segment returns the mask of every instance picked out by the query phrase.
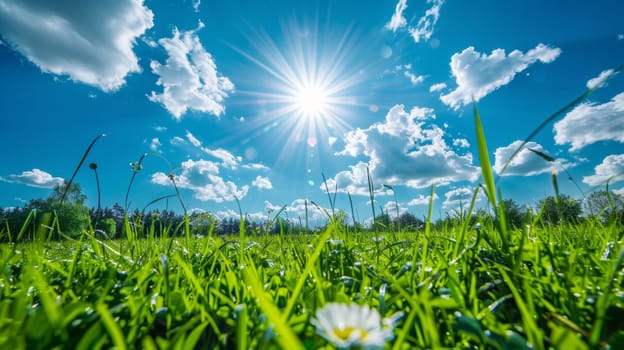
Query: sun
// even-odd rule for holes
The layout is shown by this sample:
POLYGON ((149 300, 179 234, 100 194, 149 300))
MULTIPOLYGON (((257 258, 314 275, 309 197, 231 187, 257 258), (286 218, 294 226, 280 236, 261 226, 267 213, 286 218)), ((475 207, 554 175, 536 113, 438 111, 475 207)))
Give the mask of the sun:
POLYGON ((304 166, 307 185, 314 186, 314 171, 321 168, 321 159, 326 160, 325 154, 333 154, 333 143, 341 139, 346 132, 353 129, 349 121, 357 121, 360 109, 368 107, 363 83, 368 80, 367 70, 368 64, 359 54, 368 44, 361 41, 350 26, 319 25, 318 20, 298 22, 294 19, 282 23, 280 32, 268 32, 261 27, 249 34, 249 48, 231 47, 254 64, 248 65, 248 87, 239 90, 240 96, 246 97, 244 103, 255 107, 244 132, 265 142, 265 150, 278 152, 276 166, 293 167, 293 161, 304 166))
POLYGON ((307 117, 317 118, 327 114, 328 110, 331 106, 329 97, 325 90, 320 86, 316 84, 307 85, 307 84, 295 91, 294 96, 294 104, 296 109, 302 114, 307 117))

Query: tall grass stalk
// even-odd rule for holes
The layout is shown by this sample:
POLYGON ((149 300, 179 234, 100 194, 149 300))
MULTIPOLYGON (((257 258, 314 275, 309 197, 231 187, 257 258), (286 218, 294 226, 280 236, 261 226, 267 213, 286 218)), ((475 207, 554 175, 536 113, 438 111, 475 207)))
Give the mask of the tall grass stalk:
POLYGON ((482 186, 477 186, 473 192, 473 193, 467 214, 468 218, 467 220, 463 220, 462 224, 460 228, 460 234, 456 241, 454 248, 453 256, 456 258, 458 257, 460 247, 464 246, 465 237, 469 227, 470 223, 470 219, 469 219, 472 215, 474 208, 476 204, 478 194, 482 186))
MULTIPOLYGON (((497 213, 500 219, 506 214, 497 203, 495 184, 491 164, 489 158, 489 153, 486 141, 485 133, 484 133, 476 102, 475 101, 473 108, 474 113, 477 143, 482 177, 485 185, 486 193, 489 202, 495 213, 497 213)), ((507 227, 499 225, 497 232, 502 243, 503 251, 506 255, 509 251, 510 239, 507 227)))
POLYGON ((379 267, 380 244, 379 230, 377 226, 376 219, 374 204, 375 204, 374 199, 374 187, 373 180, 371 176, 369 167, 367 165, 367 177, 369 193, 371 204, 373 218, 372 219, 372 226, 374 230, 375 234, 376 258, 376 263, 379 267))
POLYGON ((94 138, 85 151, 82 156, 69 180, 65 186, 64 191, 62 195, 60 200, 60 204, 62 205, 64 201, 74 179, 81 167, 93 146, 101 137, 105 137, 107 135, 103 133, 94 138))
POLYGON ((327 193, 330 205, 332 212, 332 217, 335 217, 335 205, 337 193, 337 182, 335 183, 335 187, 334 191, 333 198, 329 190, 326 178, 323 172, 322 174, 323 182, 327 193))

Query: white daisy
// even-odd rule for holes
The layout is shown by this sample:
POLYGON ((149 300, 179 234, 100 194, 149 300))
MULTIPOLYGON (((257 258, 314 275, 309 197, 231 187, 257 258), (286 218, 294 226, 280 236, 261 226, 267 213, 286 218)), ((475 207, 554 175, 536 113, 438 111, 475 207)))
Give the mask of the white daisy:
POLYGON ((331 303, 316 312, 315 317, 311 320, 311 324, 316 328, 317 333, 340 349, 358 348, 367 349, 383 349, 385 341, 393 340, 392 328, 395 322, 383 322, 387 327, 383 327, 381 318, 378 311, 367 306, 339 304, 340 303, 331 303))

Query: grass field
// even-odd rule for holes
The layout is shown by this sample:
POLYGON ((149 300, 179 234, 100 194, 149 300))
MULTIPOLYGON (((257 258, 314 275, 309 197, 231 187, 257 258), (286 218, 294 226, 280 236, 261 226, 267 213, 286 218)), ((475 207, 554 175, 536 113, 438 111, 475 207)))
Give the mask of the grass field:
POLYGON ((147 349, 246 348, 328 348, 345 343, 363 348, 380 348, 374 332, 382 334, 381 347, 401 349, 416 348, 470 348, 487 347, 503 349, 546 348, 580 349, 624 346, 624 298, 621 237, 623 227, 591 225, 532 228, 511 232, 512 250, 504 252, 493 227, 471 228, 453 227, 444 232, 383 232, 378 240, 376 234, 355 234, 336 224, 315 235, 212 237, 183 237, 101 241, 86 233, 81 240, 2 245, 0 253, 0 347, 8 349, 39 348, 143 348, 147 349), (333 309, 332 319, 338 320, 327 336, 317 314, 333 303, 368 307, 375 311, 333 309), (369 323, 376 312, 382 319, 369 323))

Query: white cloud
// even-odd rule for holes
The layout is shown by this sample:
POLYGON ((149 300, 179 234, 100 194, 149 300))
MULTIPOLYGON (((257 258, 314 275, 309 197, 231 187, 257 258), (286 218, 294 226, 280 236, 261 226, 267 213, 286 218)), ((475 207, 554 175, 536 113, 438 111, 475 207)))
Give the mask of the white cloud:
POLYGON ((174 136, 174 137, 170 139, 170 143, 173 145, 180 145, 185 143, 184 139, 178 136, 174 136))
POLYGON ((472 102, 473 98, 476 102, 498 88, 511 82, 517 73, 524 71, 532 64, 538 61, 545 63, 549 63, 555 60, 562 51, 558 48, 552 48, 543 44, 538 44, 535 48, 524 53, 518 50, 513 51, 507 55, 504 49, 495 49, 488 55, 479 53, 471 46, 459 53, 455 53, 451 58, 450 67, 457 84, 457 88, 448 94, 440 96, 442 102, 455 109, 472 102))
POLYGON ((395 11, 390 20, 385 26, 385 28, 394 32, 401 28, 405 27, 408 24, 404 16, 403 18, 403 12, 407 7, 407 0, 398 0, 400 1, 396 4, 395 11))
POLYGON ((231 169, 235 169, 238 167, 238 163, 242 160, 240 157, 236 157, 228 151, 224 149, 218 148, 220 149, 214 149, 202 148, 203 151, 209 155, 218 159, 221 160, 221 165, 227 168, 231 169))
MULTIPOLYGON (((199 161, 187 160, 181 164, 181 173, 175 177, 176 184, 178 188, 187 189, 193 191, 195 198, 201 201, 213 201, 219 203, 226 201, 234 201, 237 196, 240 199, 244 198, 248 192, 250 186, 246 185, 240 187, 233 182, 224 180, 219 174, 218 164, 207 160, 200 159, 199 161)), ((168 186, 172 185, 167 174, 160 172, 152 174, 152 183, 168 186)))
POLYGON ((398 65, 392 70, 386 71, 386 73, 393 74, 403 72, 403 75, 409 79, 409 80, 412 85, 416 85, 423 82, 425 78, 425 76, 421 75, 416 75, 416 74, 412 72, 412 68, 411 64, 407 64, 405 65, 398 65))
POLYGON ((153 151, 158 151, 161 145, 162 145, 159 139, 160 138, 155 137, 151 139, 150 145, 150 149, 153 151))
POLYGON ((591 89, 596 88, 602 87, 605 83, 606 80, 612 76, 615 72, 613 69, 608 69, 610 70, 605 70, 600 73, 599 76, 591 79, 586 83, 587 88, 591 89))
POLYGON ((615 176, 617 176, 609 181, 612 184, 624 180, 624 154, 613 154, 615 155, 610 155, 604 158, 601 164, 597 165, 594 169, 594 175, 587 176, 583 177, 583 182, 591 186, 595 186, 606 185, 607 180, 615 176))
POLYGON ((453 146, 459 147, 468 148, 470 145, 467 139, 465 139, 461 138, 463 139, 454 139, 453 142, 453 146))
POLYGON ((217 71, 217 67, 210 53, 206 51, 199 40, 197 33, 203 26, 202 22, 196 30, 180 32, 175 28, 172 38, 161 38, 158 42, 167 52, 169 56, 165 65, 153 60, 150 65, 153 73, 159 76, 157 84, 163 87, 163 92, 159 94, 154 91, 148 96, 151 101, 163 104, 166 109, 178 120, 189 110, 193 110, 219 116, 226 110, 223 101, 229 92, 234 91, 234 86, 228 78, 220 75, 217 71))
MULTIPOLYGON (((384 213, 388 215, 391 220, 395 220, 397 217, 397 205, 395 201, 387 201, 383 208, 384 212, 384 213)), ((399 217, 408 211, 407 207, 403 206, 399 203, 398 205, 399 217)))
POLYGON ((349 170, 340 172, 327 182, 332 189, 337 185, 339 191, 362 195, 368 195, 369 190, 366 170, 368 166, 375 183, 393 186, 404 185, 413 188, 425 188, 433 184, 442 185, 461 180, 475 181, 478 177, 478 170, 472 163, 473 159, 470 153, 460 155, 445 142, 448 137, 441 128, 428 121, 435 118, 431 109, 414 107, 409 113, 405 111, 403 105, 396 105, 387 113, 384 123, 376 123, 365 129, 356 129, 349 132, 343 137, 344 149, 335 154, 339 155, 368 158, 367 162, 360 160, 357 164, 349 166, 349 170))
POLYGON ((133 49, 137 39, 153 26, 153 12, 143 5, 143 0, 121 0, 119 1, 92 1, 86 2, 46 1, 42 2, 22 1, 3 1, 0 7, 0 35, 16 50, 37 66, 44 72, 68 77, 72 80, 94 86, 104 91, 115 91, 125 84, 125 79, 128 74, 142 71, 133 49))
MULTIPOLYGON (((448 209, 466 208, 471 204, 472 198, 474 194, 475 188, 469 187, 459 187, 451 190, 445 193, 445 199, 443 203, 443 208, 448 209)), ((480 202, 484 197, 484 192, 480 190, 477 196, 476 202, 480 202)))
POLYGON ((439 91, 444 89, 448 86, 444 83, 438 83, 430 86, 429 91, 432 92, 439 91))
POLYGON ((431 8, 426 11, 424 16, 420 18, 416 26, 417 27, 410 27, 408 30, 410 34, 416 43, 418 43, 422 40, 427 41, 431 38, 436 24, 439 18, 440 14, 440 7, 444 4, 444 0, 427 0, 427 3, 432 4, 431 8))
MULTIPOLYGON (((298 224, 300 219, 303 227, 305 227, 305 220, 307 215, 308 221, 309 227, 312 228, 318 225, 324 224, 327 220, 326 212, 331 213, 331 209, 317 206, 313 204, 310 200, 302 199, 295 199, 286 208, 286 214, 298 224), (306 207, 307 209, 307 213, 306 215, 306 207)), ((274 206, 277 210, 281 209, 281 206, 274 206)), ((348 223, 351 220, 350 215, 348 215, 348 223)), ((267 201, 267 207, 271 204, 267 201)))
MULTIPOLYGON (((409 207, 410 206, 420 206, 422 205, 427 206, 429 205, 431 196, 430 195, 426 196, 419 194, 418 197, 414 198, 408 202, 409 207)), ((438 199, 438 195, 434 193, 434 201, 438 199)))
POLYGON ((232 209, 228 209, 227 210, 223 210, 217 211, 214 216, 220 220, 223 220, 231 218, 234 219, 240 219, 240 213, 232 209))
POLYGON ((27 171, 23 171, 20 175, 15 174, 11 174, 6 178, 0 177, 0 181, 12 183, 22 184, 27 186, 41 188, 53 188, 57 185, 63 185, 64 179, 60 177, 54 177, 50 174, 37 168, 27 171))
POLYGON ((250 163, 242 165, 242 168, 252 170, 268 170, 270 169, 266 166, 262 164, 256 163, 250 163))
POLYGON ((186 133, 186 137, 189 142, 194 146, 196 147, 200 147, 202 143, 189 131, 187 129, 186 133))
POLYGON ((200 3, 201 5, 201 0, 192 0, 192 7, 194 8, 195 12, 198 12, 199 11, 200 3))
POLYGON ((257 176, 252 182, 252 185, 260 189, 272 189, 273 187, 268 177, 257 176))
POLYGON ((421 75, 416 76, 413 72, 409 71, 405 71, 404 74, 410 81, 412 85, 416 85, 424 81, 424 77, 425 76, 421 75))
POLYGON ((159 132, 163 132, 167 131, 167 127, 163 126, 157 126, 153 128, 155 129, 154 130, 158 131, 159 132))
MULTIPOLYGON (((514 158, 501 176, 531 176, 544 173, 548 173, 561 167, 569 166, 564 159, 555 159, 553 163, 544 159, 537 154, 528 149, 531 149, 548 154, 540 144, 530 141, 523 148, 514 158)), ((498 174, 502 171, 505 164, 516 150, 524 141, 516 140, 507 146, 497 148, 495 152, 495 159, 493 167, 494 171, 498 174)))
POLYGON ((589 102, 578 105, 561 120, 554 124, 555 142, 560 145, 569 144, 571 145, 570 151, 578 150, 588 145, 601 141, 614 140, 612 141, 624 142, 624 92, 612 97, 611 101, 603 104, 597 104, 589 102))
POLYGON ((364 152, 367 143, 368 137, 368 133, 364 130, 358 128, 349 132, 344 135, 344 139, 345 145, 343 150, 335 154, 337 155, 348 155, 354 157, 364 152))

